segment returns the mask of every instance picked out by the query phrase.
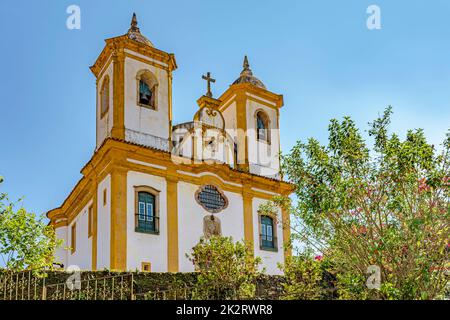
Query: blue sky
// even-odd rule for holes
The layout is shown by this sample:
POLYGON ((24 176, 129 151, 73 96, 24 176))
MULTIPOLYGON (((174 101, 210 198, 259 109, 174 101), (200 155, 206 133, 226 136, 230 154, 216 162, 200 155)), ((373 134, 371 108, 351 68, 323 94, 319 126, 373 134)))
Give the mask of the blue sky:
POLYGON ((200 75, 210 70, 217 81, 212 88, 217 97, 237 78, 241 70, 243 55, 247 54, 254 73, 272 91, 283 94, 285 103, 280 118, 282 149, 287 152, 298 139, 313 137, 325 142, 327 137, 327 126, 330 118, 351 115, 362 128, 388 105, 394 106, 392 130, 404 134, 408 128, 423 128, 430 141, 439 145, 450 124, 450 1, 371 0, 221 1, 175 1, 129 0, 125 1, 45 0, 36 1, 2 0, 0 23, 2 34, 0 93, 0 175, 6 177, 0 191, 8 192, 13 200, 25 195, 25 208, 41 213, 60 205, 81 176, 79 171, 92 155, 95 144, 95 79, 89 69, 102 49, 106 38, 121 35, 127 31, 133 10, 137 13, 141 30, 159 49, 175 53, 179 68, 174 74, 173 97, 175 122, 190 121, 197 108, 196 101, 206 90, 200 75), (382 29, 370 31, 366 27, 366 7, 376 3, 381 9, 382 29), (81 30, 67 30, 66 25, 66 7, 76 3, 81 9, 81 30))

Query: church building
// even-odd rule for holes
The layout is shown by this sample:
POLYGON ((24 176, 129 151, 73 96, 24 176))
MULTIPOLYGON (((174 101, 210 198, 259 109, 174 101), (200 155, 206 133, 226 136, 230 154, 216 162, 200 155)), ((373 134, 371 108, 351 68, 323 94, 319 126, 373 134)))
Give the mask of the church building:
POLYGON ((292 185, 283 181, 280 172, 280 149, 279 120, 283 97, 270 91, 252 73, 247 57, 244 58, 243 68, 238 77, 220 97, 214 98, 210 86, 215 81, 208 72, 203 78, 207 84, 207 92, 197 100, 198 108, 190 122, 174 124, 172 117, 172 74, 177 68, 175 55, 156 48, 153 43, 141 34, 135 14, 127 34, 106 40, 106 45, 91 68, 96 80, 96 149, 91 159, 81 170, 82 177, 60 207, 49 211, 47 215, 59 238, 64 240, 63 248, 58 250, 57 259, 67 267, 75 264, 83 270, 97 270, 106 269, 122 271, 181 272, 193 271, 193 266, 186 256, 202 237, 208 238, 214 235, 230 236, 235 241, 245 240, 253 249, 254 255, 262 258, 262 265, 268 274, 281 274, 277 264, 284 262, 285 257, 291 254, 287 245, 290 237, 288 212, 279 208, 271 213, 261 213, 258 207, 278 195, 288 196, 293 190, 292 185))

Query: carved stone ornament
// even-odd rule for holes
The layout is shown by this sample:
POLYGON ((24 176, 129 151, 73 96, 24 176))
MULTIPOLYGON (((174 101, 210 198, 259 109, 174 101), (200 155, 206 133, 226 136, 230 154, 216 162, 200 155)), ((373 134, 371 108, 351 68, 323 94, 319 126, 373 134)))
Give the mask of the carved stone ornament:
POLYGON ((220 236, 222 235, 220 219, 216 217, 213 215, 208 215, 204 217, 203 222, 203 230, 204 236, 207 240, 213 236, 220 236))

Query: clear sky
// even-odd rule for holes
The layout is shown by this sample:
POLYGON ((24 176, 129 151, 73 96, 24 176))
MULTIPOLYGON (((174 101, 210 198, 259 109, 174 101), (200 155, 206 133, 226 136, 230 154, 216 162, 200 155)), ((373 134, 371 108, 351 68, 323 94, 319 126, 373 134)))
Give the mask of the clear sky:
POLYGON ((217 97, 237 78, 242 67, 243 55, 247 54, 254 74, 264 82, 269 90, 283 94, 285 103, 280 118, 282 148, 286 153, 297 140, 314 136, 325 143, 329 119, 350 114, 362 128, 389 104, 394 106, 392 129, 402 134, 409 128, 423 128, 430 141, 439 145, 450 125, 450 0, 415 1, 411 0, 309 0, 275 1, 253 0, 228 1, 78 0, 42 0, 38 1, 2 0, 0 12, 1 43, 0 112, 0 175, 6 177, 0 191, 8 192, 13 200, 25 195, 25 208, 41 213, 60 205, 81 176, 79 171, 92 155, 95 145, 95 79, 89 69, 104 46, 104 39, 127 33, 133 11, 137 13, 141 30, 158 48, 175 54, 179 68, 174 74, 173 97, 175 123, 190 120, 197 109, 196 100, 205 92, 205 83, 200 79, 203 73, 210 70, 217 81, 212 88, 217 97), (73 3, 81 8, 81 30, 66 29, 67 7, 73 3), (367 30, 367 6, 375 4, 381 8, 381 30, 367 30))

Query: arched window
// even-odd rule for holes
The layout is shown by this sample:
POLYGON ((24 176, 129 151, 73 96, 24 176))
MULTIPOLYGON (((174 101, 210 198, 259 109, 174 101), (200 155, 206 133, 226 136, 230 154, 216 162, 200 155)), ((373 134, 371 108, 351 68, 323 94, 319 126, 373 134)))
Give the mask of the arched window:
POLYGON ((137 196, 136 207, 137 210, 136 215, 136 232, 153 233, 159 233, 159 218, 157 215, 158 210, 157 205, 157 196, 153 192, 143 191, 139 191, 145 188, 141 187, 136 189, 136 198, 137 196))
POLYGON ((138 91, 137 96, 137 100, 138 105, 156 110, 157 106, 157 90, 158 84, 156 78, 149 70, 145 70, 138 73, 137 78, 138 82, 137 83, 138 91))
POLYGON ((108 112, 109 108, 109 78, 110 77, 106 76, 105 77, 102 84, 100 94, 100 110, 101 118, 108 112))
POLYGON ((260 111, 256 114, 257 139, 258 140, 264 141, 266 142, 270 142, 269 121, 268 117, 264 112, 260 111))
POLYGON ((260 238, 260 248, 264 250, 276 250, 276 240, 274 230, 274 221, 272 217, 262 215, 261 217, 260 215, 260 233, 261 231, 260 238))

